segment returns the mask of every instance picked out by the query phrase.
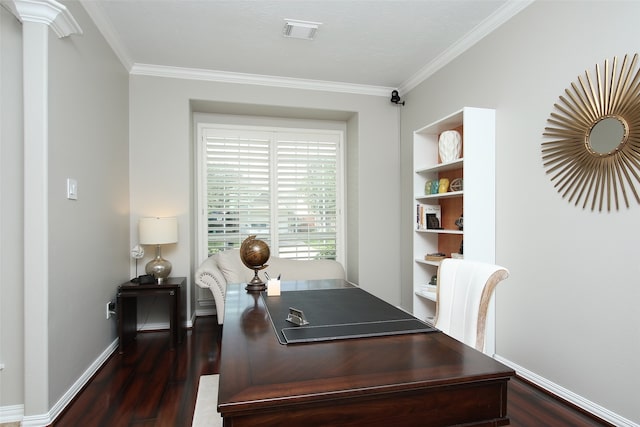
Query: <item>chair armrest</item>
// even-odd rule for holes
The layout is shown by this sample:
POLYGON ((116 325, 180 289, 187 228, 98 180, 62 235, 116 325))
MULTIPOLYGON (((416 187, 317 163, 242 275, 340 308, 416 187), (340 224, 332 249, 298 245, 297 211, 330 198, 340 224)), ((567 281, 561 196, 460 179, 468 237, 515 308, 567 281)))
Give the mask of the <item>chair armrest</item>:
POLYGON ((201 264, 195 273, 195 283, 200 287, 210 289, 214 298, 216 309, 218 324, 222 324, 224 316, 224 302, 227 283, 222 273, 218 268, 215 256, 211 256, 201 264))

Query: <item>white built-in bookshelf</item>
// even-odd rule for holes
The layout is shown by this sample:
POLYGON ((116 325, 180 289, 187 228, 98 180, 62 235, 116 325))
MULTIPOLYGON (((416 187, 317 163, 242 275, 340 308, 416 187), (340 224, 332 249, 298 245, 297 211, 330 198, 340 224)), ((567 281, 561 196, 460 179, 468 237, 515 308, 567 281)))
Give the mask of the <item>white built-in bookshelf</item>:
MULTIPOLYGON (((413 266, 413 314, 419 318, 427 321, 436 315, 436 290, 427 286, 441 262, 425 259, 426 254, 443 253, 448 257, 458 252, 463 241, 463 258, 495 263, 495 110, 466 107, 459 111, 424 127, 414 131, 414 199, 413 266), (438 148, 440 133, 449 130, 457 130, 462 136, 462 158, 446 163, 440 163, 438 148), (425 182, 447 178, 451 181, 456 178, 463 178, 463 190, 432 194, 425 190, 425 182), (439 210, 439 224, 442 229, 427 229, 420 222, 420 207, 439 210), (461 215, 464 220, 463 231, 454 223, 461 215)), ((487 351, 493 349, 493 315, 487 325, 487 351)))

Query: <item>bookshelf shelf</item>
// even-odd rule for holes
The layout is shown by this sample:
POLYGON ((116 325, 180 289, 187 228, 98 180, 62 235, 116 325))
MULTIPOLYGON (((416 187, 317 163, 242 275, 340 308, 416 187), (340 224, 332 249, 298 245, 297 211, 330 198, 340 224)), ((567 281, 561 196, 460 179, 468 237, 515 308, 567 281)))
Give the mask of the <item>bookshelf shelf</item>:
POLYGON ((425 167, 417 168, 415 172, 419 174, 424 174, 441 172, 458 169, 463 167, 464 158, 460 158, 451 162, 445 163, 440 163, 436 165, 425 167))
POLYGON ((419 258, 417 258, 416 257, 415 262, 433 266, 437 267, 440 265, 440 261, 430 261, 419 258))
POLYGON ((436 201, 442 199, 459 197, 463 197, 465 191, 453 191, 451 192, 434 194, 426 195, 415 195, 415 199, 422 202, 427 203, 430 201, 436 201))
POLYGON ((443 229, 420 229, 415 232, 422 233, 443 234, 450 234, 463 235, 464 231, 463 230, 443 229))
MULTIPOLYGON (((419 291, 415 291, 415 295, 421 298, 423 298, 427 300, 432 302, 436 302, 437 297, 435 292, 419 291)), ((427 319, 422 319, 425 320, 427 319)))

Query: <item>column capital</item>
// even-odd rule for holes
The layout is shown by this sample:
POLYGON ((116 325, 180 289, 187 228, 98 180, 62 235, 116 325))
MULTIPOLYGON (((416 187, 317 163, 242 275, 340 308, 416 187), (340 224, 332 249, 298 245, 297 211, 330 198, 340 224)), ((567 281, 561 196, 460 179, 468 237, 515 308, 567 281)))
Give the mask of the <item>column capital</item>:
POLYGON ((1 0, 2 4, 6 6, 21 22, 29 22, 42 23, 51 27, 59 39, 74 34, 82 34, 82 30, 67 8, 62 4, 54 0, 1 0))

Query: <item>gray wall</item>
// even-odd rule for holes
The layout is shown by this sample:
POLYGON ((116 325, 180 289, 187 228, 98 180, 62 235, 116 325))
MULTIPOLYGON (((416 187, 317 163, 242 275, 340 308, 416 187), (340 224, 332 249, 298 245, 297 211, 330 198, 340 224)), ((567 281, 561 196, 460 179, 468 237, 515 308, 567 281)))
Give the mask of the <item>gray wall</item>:
MULTIPOLYGON (((116 285, 129 279, 128 74, 78 2, 67 2, 67 6, 84 33, 59 39, 50 29, 48 40, 48 112, 47 128, 48 152, 47 182, 49 191, 47 204, 48 230, 48 276, 41 279, 49 285, 43 298, 47 313, 46 339, 32 345, 46 354, 47 366, 36 367, 48 377, 28 380, 51 409, 116 339, 115 319, 105 320, 105 303, 115 297, 116 285), (79 199, 75 201, 66 200, 66 178, 76 178, 79 184, 79 199)), ((6 365, 0 376, 0 407, 9 407, 11 413, 19 413, 30 392, 24 388, 29 369, 23 362, 25 358, 24 345, 35 340, 33 336, 24 336, 25 307, 34 302, 24 300, 22 243, 24 218, 23 200, 22 67, 21 25, 6 9, 0 8, 2 51, 2 63, 1 169, 2 197, 0 206, 2 263, 0 286, 1 303, 0 361, 6 365)), ((40 420, 47 419, 39 404, 24 406, 25 416, 40 420)))
MULTIPOLYGON (((635 422, 640 422, 637 385, 640 375, 637 357, 640 351, 640 322, 637 250, 639 231, 637 222, 640 205, 634 204, 617 212, 592 212, 575 206, 561 197, 546 174, 541 161, 542 134, 554 104, 567 87, 588 69, 593 75, 596 63, 638 52, 637 18, 640 14, 640 2, 535 2, 535 3, 406 95, 402 118, 403 188, 411 188, 411 131, 465 106, 488 107, 497 109, 496 261, 511 270, 511 277, 497 288, 497 352, 500 356, 553 383, 635 422)), ((406 241, 410 241, 412 196, 405 190, 403 231, 406 241)), ((403 245, 403 277, 410 277, 411 259, 409 245, 403 245)), ((403 300, 410 306, 411 292, 408 281, 403 281, 403 300)))
POLYGON ((64 38, 50 37, 49 88, 49 274, 49 368, 50 405, 54 404, 115 337, 115 319, 106 320, 105 303, 115 297, 117 285, 129 279, 129 248, 128 74, 92 23, 85 11, 76 1, 66 5, 83 30, 83 35, 64 38), (78 179, 78 201, 66 200, 66 181, 68 177, 78 179))
POLYGON ((0 407, 13 406, 22 404, 24 391, 23 380, 24 359, 22 350, 24 346, 22 325, 24 300, 22 282, 23 284, 23 200, 22 191, 23 137, 22 122, 23 114, 22 91, 22 40, 20 24, 10 12, 0 7, 0 166, 0 363, 5 363, 5 369, 0 372, 0 407))
MULTIPOLYGON (((291 108, 307 108, 352 112, 348 120, 348 275, 392 303, 410 304, 412 205, 411 131, 465 106, 497 108, 497 261, 511 269, 511 277, 497 291, 497 355, 637 423, 640 419, 635 384, 640 375, 635 355, 640 353, 640 312, 636 309, 640 288, 633 282, 639 271, 633 255, 638 239, 635 220, 639 205, 613 213, 595 213, 577 208, 560 198, 542 168, 540 145, 546 120, 559 95, 583 71, 612 56, 636 52, 636 23, 640 2, 580 2, 537 2, 418 87, 403 96, 401 142, 399 148, 397 110, 386 98, 141 76, 128 76, 76 2, 67 3, 85 35, 63 40, 50 36, 49 235, 50 267, 48 305, 48 400, 51 407, 115 339, 114 321, 104 319, 104 303, 115 294, 115 284, 128 279, 134 268, 127 251, 137 242, 137 218, 141 215, 170 213, 179 216, 180 242, 165 256, 173 261, 175 274, 191 276, 192 266, 193 138, 191 100, 291 108), (68 176, 79 180, 79 201, 66 201, 63 182, 68 176)), ((1 113, 0 276, 0 361, 7 365, 0 375, 0 408, 24 403, 24 374, 23 329, 22 267, 21 147, 20 113, 13 110, 21 101, 15 86, 20 80, 19 25, 0 7, 2 108, 1 113)))
MULTIPOLYGON (((396 108, 384 97, 212 82, 134 75, 130 79, 131 117, 131 173, 131 245, 137 244, 137 222, 139 217, 151 215, 176 215, 179 220, 179 242, 162 253, 172 262, 174 275, 190 276, 197 266, 193 240, 188 231, 194 227, 193 209, 195 205, 193 192, 194 173, 193 152, 194 148, 192 112, 189 105, 215 105, 217 114, 225 113, 225 102, 234 114, 255 115, 258 109, 266 115, 290 111, 299 117, 301 110, 312 109, 318 116, 304 114, 307 119, 345 117, 347 128, 347 178, 348 184, 347 207, 357 204, 359 216, 348 213, 347 267, 349 275, 373 293, 396 304, 400 303, 400 288, 396 285, 399 275, 399 259, 388 255, 399 253, 399 228, 400 218, 398 189, 399 183, 398 126, 396 108)), ((194 290, 191 283, 188 297, 193 301, 194 290)), ((148 322, 156 321, 152 310, 148 322)), ((143 264, 150 259, 146 255, 143 264)))

